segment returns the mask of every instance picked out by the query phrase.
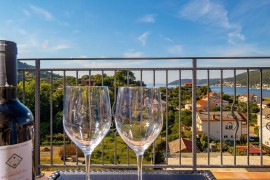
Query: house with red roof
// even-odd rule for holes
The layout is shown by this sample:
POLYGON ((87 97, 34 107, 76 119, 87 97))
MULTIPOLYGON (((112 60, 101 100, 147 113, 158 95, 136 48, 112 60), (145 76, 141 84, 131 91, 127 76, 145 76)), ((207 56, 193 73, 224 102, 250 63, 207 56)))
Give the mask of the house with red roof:
MULTIPOLYGON (((180 138, 182 139, 179 139, 169 142, 169 147, 170 153, 174 154, 175 153, 179 153, 181 148, 181 152, 192 152, 192 141, 188 139, 184 138, 180 138), (181 140, 181 145, 180 143, 181 140)), ((199 148, 197 147, 196 146, 196 151, 197 153, 200 152, 199 148)))
MULTIPOLYGON (((211 111, 213 107, 217 106, 221 106, 221 102, 222 103, 222 107, 224 107, 228 105, 229 103, 229 102, 225 100, 215 99, 209 99, 209 103, 210 111, 211 111)), ((196 106, 198 111, 208 111, 208 100, 204 99, 200 99, 202 100, 197 101, 196 106)))
MULTIPOLYGON (((233 117, 230 111, 222 111, 222 117, 220 113, 221 112, 198 112, 196 116, 196 123, 197 131, 201 131, 212 139, 215 140, 220 140, 221 137, 223 141, 230 140, 234 140, 234 128, 236 125, 235 119, 233 117), (209 130, 210 134, 207 134, 209 130), (222 135, 221 132, 221 127, 222 129, 222 135)), ((244 114, 234 111, 236 112, 234 112, 239 122, 239 128, 236 135, 236 140, 240 140, 241 137, 247 137, 247 128, 246 124, 247 118, 244 114)))
POLYGON ((184 82, 184 86, 191 88, 192 86, 192 82, 184 82))
POLYGON ((248 99, 248 95, 246 94, 241 94, 243 95, 239 96, 238 101, 241 102, 247 102, 248 100, 249 99, 249 102, 255 102, 257 98, 258 97, 254 95, 256 94, 249 94, 249 98, 248 99))
MULTIPOLYGON (((260 156, 261 150, 260 148, 254 146, 250 146, 248 149, 247 146, 236 146, 236 148, 238 151, 247 153, 247 149, 249 150, 249 154, 253 156, 260 156)), ((262 154, 266 154, 267 153, 263 150, 262 149, 262 154)))
POLYGON ((198 111, 207 111, 208 103, 208 101, 206 100, 200 99, 202 100, 197 101, 196 106, 198 111))

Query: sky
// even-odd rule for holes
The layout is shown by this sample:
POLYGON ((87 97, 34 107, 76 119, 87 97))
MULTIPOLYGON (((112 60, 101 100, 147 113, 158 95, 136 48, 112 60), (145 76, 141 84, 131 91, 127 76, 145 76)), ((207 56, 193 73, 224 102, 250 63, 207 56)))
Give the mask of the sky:
MULTIPOLYGON (((18 1, 12 0, 0 0, 0 39, 10 40, 16 42, 18 46, 18 58, 31 58, 40 57, 44 58, 71 57, 154 57, 221 56, 270 56, 270 0, 135 0, 117 0, 113 1, 103 0, 29 0, 18 1)), ((129 67, 162 67, 191 66, 191 61, 173 61, 169 62, 153 61, 129 61, 125 64, 121 61, 110 62, 98 61, 77 61, 75 62, 62 62, 60 66, 67 67, 77 66, 82 67, 105 67, 119 67, 124 64, 129 67)), ((232 63, 226 60, 218 63, 220 65, 255 65, 254 61, 240 61, 236 60, 232 63)), ((59 62, 44 62, 43 67, 50 67, 59 66, 59 62)), ((203 66, 213 66, 216 62, 206 60, 198 63, 203 66)), ((266 60, 260 64, 267 65, 266 60)))

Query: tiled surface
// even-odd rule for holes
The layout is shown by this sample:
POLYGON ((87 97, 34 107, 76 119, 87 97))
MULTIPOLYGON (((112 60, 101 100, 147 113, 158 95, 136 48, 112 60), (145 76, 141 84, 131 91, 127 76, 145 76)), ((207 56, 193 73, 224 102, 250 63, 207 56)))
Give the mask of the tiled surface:
POLYGON ((270 180, 270 172, 213 172, 213 174, 217 179, 218 180, 249 180, 270 180))

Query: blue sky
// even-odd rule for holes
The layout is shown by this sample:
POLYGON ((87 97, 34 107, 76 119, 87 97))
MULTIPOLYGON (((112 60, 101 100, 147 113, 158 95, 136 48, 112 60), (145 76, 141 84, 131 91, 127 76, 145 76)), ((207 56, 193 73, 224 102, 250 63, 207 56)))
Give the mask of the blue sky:
MULTIPOLYGON (((0 7, 1 17, 0 39, 12 40, 18 44, 19 51, 18 58, 45 57, 142 57, 173 56, 266 56, 270 54, 270 0, 264 0, 142 0, 117 0, 113 1, 103 0, 65 0, 60 1, 46 0, 33 1, 29 0, 20 1, 10 0, 0 0, 0 7)), ((130 62, 129 66, 165 66, 160 63, 146 62, 142 65, 138 62, 130 62)), ((101 66, 100 62, 76 62, 82 66, 94 65, 101 66)), ((108 66, 119 66, 120 63, 109 63, 108 66)), ((73 63, 62 63, 67 67, 73 63)), ((182 61, 180 65, 190 64, 182 61)))

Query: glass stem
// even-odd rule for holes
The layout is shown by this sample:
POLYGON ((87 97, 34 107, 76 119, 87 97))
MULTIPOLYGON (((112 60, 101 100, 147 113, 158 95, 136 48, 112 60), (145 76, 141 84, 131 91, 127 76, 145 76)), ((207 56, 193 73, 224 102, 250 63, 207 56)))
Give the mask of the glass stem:
POLYGON ((85 164, 86 176, 86 180, 90 180, 90 162, 91 154, 85 154, 85 164))
POLYGON ((137 162, 138 176, 138 180, 142 180, 142 167, 143 155, 137 155, 137 162))

